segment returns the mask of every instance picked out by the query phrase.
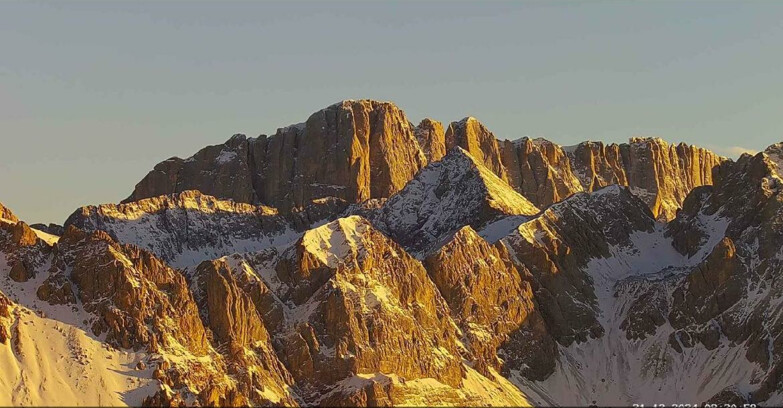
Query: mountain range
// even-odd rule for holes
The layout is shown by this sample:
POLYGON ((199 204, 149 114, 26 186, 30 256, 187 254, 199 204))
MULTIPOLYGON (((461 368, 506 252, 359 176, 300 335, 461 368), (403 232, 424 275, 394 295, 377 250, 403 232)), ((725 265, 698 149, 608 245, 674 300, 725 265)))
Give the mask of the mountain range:
POLYGON ((783 250, 783 142, 733 161, 698 147, 650 138, 633 138, 619 145, 591 141, 564 147, 543 139, 500 140, 475 117, 444 124, 428 118, 415 125, 391 102, 347 100, 322 109, 303 122, 255 138, 236 134, 222 144, 206 147, 185 159, 174 157, 157 164, 121 203, 88 205, 78 209, 61 225, 26 224, 0 203, 0 405, 298 406, 439 405, 478 406, 615 406, 687 403, 783 405, 783 322, 781 312, 783 250))

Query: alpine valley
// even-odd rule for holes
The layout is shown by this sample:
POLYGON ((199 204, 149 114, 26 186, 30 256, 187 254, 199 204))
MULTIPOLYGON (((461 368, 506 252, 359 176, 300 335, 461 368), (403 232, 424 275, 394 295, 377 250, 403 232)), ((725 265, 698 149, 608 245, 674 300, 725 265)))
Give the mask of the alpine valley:
POLYGON ((172 158, 157 164, 120 203, 80 207, 61 225, 28 224, 0 204, 0 405, 261 406, 616 406, 688 403, 783 405, 783 143, 732 161, 702 148, 650 138, 633 138, 621 145, 589 141, 565 147, 543 139, 501 140, 474 117, 446 124, 427 118, 415 125, 391 102, 348 100, 323 108, 303 122, 257 137, 235 135, 222 144, 206 147, 186 159, 172 158))

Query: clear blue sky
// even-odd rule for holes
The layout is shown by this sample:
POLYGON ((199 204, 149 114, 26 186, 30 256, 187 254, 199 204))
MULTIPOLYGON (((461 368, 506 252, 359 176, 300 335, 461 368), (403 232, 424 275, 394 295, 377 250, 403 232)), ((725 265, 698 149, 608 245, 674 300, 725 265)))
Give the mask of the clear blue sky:
POLYGON ((235 133, 268 134, 285 125, 303 121, 314 111, 345 98, 370 98, 395 101, 415 123, 426 116, 447 122, 471 115, 481 119, 499 138, 544 137, 565 145, 588 139, 619 142, 637 134, 703 145, 734 157, 740 149, 759 150, 783 138, 783 2, 688 2, 519 2, 347 3, 23 2, 1 1, 0 6, 0 200, 28 222, 61 222, 79 205, 120 201, 155 163, 172 156, 186 157, 205 145, 221 143, 235 133))

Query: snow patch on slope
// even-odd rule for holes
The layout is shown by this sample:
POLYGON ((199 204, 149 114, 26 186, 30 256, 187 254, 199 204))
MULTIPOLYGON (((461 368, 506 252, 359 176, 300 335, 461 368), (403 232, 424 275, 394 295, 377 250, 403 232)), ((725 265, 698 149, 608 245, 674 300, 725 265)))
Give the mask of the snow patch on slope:
POLYGON ((30 228, 38 237, 49 245, 53 245, 59 241, 60 237, 34 228, 30 228))
POLYGON ((233 151, 227 150, 222 150, 218 156, 216 157, 215 162, 217 164, 224 164, 232 161, 237 158, 237 153, 233 151))
POLYGON ((349 216, 351 217, 341 218, 332 222, 311 230, 305 232, 302 239, 302 243, 306 251, 314 255, 325 265, 331 267, 335 267, 347 257, 351 253, 355 254, 363 249, 362 236, 370 227, 368 223, 362 218, 358 216, 349 216))

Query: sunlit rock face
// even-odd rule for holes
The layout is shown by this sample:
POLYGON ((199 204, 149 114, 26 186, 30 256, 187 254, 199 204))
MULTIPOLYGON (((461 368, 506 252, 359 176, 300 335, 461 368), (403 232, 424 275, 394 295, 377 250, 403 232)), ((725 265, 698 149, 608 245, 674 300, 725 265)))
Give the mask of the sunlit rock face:
POLYGON ((533 139, 524 138, 514 141, 502 141, 502 161, 509 174, 509 184, 534 203, 542 208, 564 199, 574 193, 591 189, 583 187, 572 168, 570 159, 562 147, 543 139, 533 139))
POLYGON ((273 207, 284 213, 292 209, 306 206, 313 200, 331 196, 352 203, 388 198, 400 190, 426 165, 441 160, 452 148, 459 147, 541 209, 580 191, 594 191, 607 185, 618 184, 627 186, 647 204, 657 219, 667 221, 673 219, 690 189, 712 183, 712 168, 725 159, 705 149, 685 144, 671 145, 659 138, 632 138, 629 143, 611 144, 590 141, 565 147, 543 139, 500 140, 476 118, 468 117, 444 127, 440 122, 426 118, 415 127, 394 103, 369 100, 346 100, 315 112, 305 122, 279 129, 271 136, 247 137, 237 134, 221 145, 208 146, 187 159, 173 158, 160 163, 138 183, 126 202, 194 190, 222 199, 273 207))
POLYGON ((489 375, 489 367, 501 371, 519 370, 528 377, 544 379, 555 369, 556 347, 547 329, 534 298, 529 271, 513 264, 503 243, 490 245, 470 227, 466 226, 457 231, 446 244, 425 259, 424 264, 431 278, 448 304, 454 319, 463 331, 465 342, 473 355, 474 367, 483 374, 489 375))
MULTIPOLYGON (((261 203, 284 210, 305 205, 312 200, 325 197, 336 197, 351 202, 359 202, 372 198, 385 198, 402 188, 427 161, 414 134, 414 129, 403 112, 392 103, 367 100, 351 101, 334 104, 311 115, 304 123, 279 129, 274 135, 252 138, 236 135, 222 145, 207 147, 188 159, 173 158, 159 164, 140 182, 126 202, 189 190, 197 190, 216 197, 247 203, 261 203)), ((426 148, 437 151, 440 145, 436 134, 426 148)))
POLYGON ((444 129, 442 123, 429 118, 424 118, 414 130, 414 133, 419 143, 419 145, 429 162, 439 161, 447 152, 444 129))
POLYGON ((627 186, 646 203, 657 219, 666 221, 673 219, 688 193, 695 187, 712 184, 712 169, 725 159, 705 149, 685 144, 671 145, 659 138, 632 138, 628 143, 607 145, 601 142, 584 142, 574 146, 562 147, 543 139, 530 139, 524 138, 511 142, 506 140, 502 145, 503 162, 510 176, 510 184, 536 204, 541 207, 557 202, 574 193, 582 191, 594 191, 605 186, 615 184, 627 186))
POLYGON ((503 181, 508 181, 508 174, 502 162, 500 150, 498 142, 493 133, 474 117, 467 117, 460 121, 451 123, 446 131, 445 139, 446 143, 446 149, 450 150, 458 146, 466 151, 488 169, 494 173, 503 181))
POLYGON ((5 220, 9 222, 17 222, 18 218, 14 215, 12 211, 1 204, 0 205, 0 219, 5 220))

